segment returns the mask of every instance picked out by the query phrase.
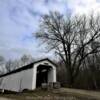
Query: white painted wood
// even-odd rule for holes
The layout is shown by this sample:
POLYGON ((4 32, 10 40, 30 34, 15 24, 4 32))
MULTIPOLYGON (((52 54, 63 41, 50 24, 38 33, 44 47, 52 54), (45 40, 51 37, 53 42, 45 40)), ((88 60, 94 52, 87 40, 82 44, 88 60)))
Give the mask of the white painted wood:
POLYGON ((33 75, 32 69, 27 69, 29 70, 26 70, 13 74, 3 77, 3 80, 1 85, 0 86, 1 89, 5 89, 20 92, 18 91, 22 91, 24 89, 32 89, 32 80, 33 76, 32 73, 33 75))
POLYGON ((56 82, 56 66, 47 60, 43 61, 42 61, 34 64, 34 72, 33 72, 34 74, 33 78, 34 76, 33 81, 33 89, 37 88, 36 87, 36 83, 37 75, 36 77, 37 71, 37 69, 39 65, 48 65, 52 67, 53 68, 49 71, 48 76, 48 82, 56 82))
POLYGON ((3 79, 2 83, 0 85, 0 89, 4 89, 13 91, 17 91, 17 92, 21 91, 25 89, 29 89, 32 90, 36 89, 36 85, 37 73, 37 69, 39 65, 48 65, 52 67, 52 68, 48 73, 48 82, 56 82, 56 69, 55 65, 48 61, 48 60, 45 60, 35 63, 31 69, 27 69, 16 73, 11 74, 7 76, 5 76, 1 78, 0 79, 3 79))
POLYGON ((37 69, 34 65, 33 70, 33 74, 32 85, 32 89, 33 91, 36 87, 36 79, 37 69))

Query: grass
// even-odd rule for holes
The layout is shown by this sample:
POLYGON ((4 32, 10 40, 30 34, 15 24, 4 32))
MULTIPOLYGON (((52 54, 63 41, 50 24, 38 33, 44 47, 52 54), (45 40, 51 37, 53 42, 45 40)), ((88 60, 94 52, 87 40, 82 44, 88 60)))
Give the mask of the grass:
POLYGON ((77 95, 66 93, 61 93, 58 91, 59 92, 54 92, 54 90, 49 91, 45 90, 38 89, 34 91, 30 91, 19 93, 8 93, 0 94, 0 97, 4 97, 16 100, 97 100, 95 99, 84 97, 80 96, 82 95, 77 95))

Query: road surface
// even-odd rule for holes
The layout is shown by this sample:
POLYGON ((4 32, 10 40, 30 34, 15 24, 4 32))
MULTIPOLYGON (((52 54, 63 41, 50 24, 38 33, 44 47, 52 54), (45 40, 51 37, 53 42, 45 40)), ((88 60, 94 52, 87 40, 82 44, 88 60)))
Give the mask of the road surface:
POLYGON ((60 88, 60 89, 55 92, 59 91, 57 92, 61 93, 60 92, 63 94, 70 94, 76 96, 78 96, 81 97, 79 96, 84 97, 93 98, 97 100, 100 100, 100 92, 98 91, 99 92, 95 91, 85 90, 78 89, 64 88, 60 88))
POLYGON ((0 97, 0 100, 13 100, 11 99, 0 97))

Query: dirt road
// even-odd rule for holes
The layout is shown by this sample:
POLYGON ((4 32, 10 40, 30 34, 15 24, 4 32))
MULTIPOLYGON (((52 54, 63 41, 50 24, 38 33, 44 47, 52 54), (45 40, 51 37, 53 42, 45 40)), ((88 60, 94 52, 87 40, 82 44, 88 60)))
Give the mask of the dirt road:
POLYGON ((11 100, 13 99, 4 98, 0 97, 0 100, 11 100))
MULTIPOLYGON (((59 88, 61 89, 56 89, 52 91, 43 91, 41 90, 33 92, 29 93, 31 92, 27 93, 23 94, 23 92, 21 95, 17 95, 13 95, 13 97, 15 96, 15 98, 18 98, 15 100, 19 99, 17 100, 30 100, 28 99, 24 99, 27 97, 31 98, 43 96, 50 94, 52 96, 63 96, 61 97, 65 96, 64 97, 68 96, 69 97, 83 98, 85 98, 81 100, 89 100, 87 99, 92 100, 100 100, 100 92, 94 91, 84 90, 78 89, 64 88, 59 88)), ((0 98, 0 100, 14 100, 12 99, 8 99, 11 98, 12 98, 12 97, 8 96, 10 97, 8 98, 6 98, 6 97, 2 95, 0 98)), ((76 99, 69 99, 72 100, 78 100, 76 99)), ((82 99, 77 99, 80 100, 82 99)))
POLYGON ((59 93, 60 92, 64 94, 71 94, 72 95, 84 97, 93 98, 97 100, 100 100, 100 92, 92 91, 88 90, 74 89, 66 88, 63 88, 59 89, 59 93))

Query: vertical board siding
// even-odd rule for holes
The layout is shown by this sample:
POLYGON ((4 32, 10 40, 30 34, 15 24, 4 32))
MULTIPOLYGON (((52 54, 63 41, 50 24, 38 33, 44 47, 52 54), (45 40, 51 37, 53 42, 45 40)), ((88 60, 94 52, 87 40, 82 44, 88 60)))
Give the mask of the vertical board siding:
POLYGON ((30 69, 24 70, 20 72, 16 73, 3 77, 2 76, 2 81, 0 85, 0 88, 3 89, 14 91, 18 91, 17 92, 21 91, 25 89, 32 89, 32 83, 33 73, 32 68, 30 69))

